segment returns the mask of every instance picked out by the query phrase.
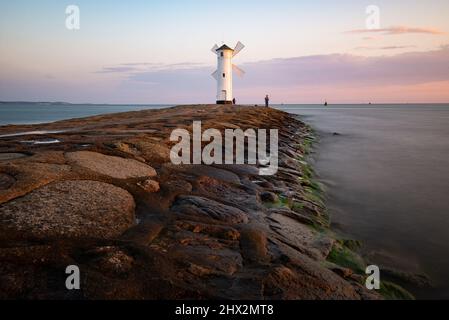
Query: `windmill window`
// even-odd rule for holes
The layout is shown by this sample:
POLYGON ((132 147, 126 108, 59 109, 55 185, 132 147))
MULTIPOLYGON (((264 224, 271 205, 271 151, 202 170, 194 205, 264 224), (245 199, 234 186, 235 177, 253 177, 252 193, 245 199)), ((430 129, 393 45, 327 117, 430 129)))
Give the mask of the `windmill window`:
POLYGON ((224 55, 223 52, 220 53, 221 57, 225 56, 224 55))
POLYGON ((225 73, 223 73, 223 78, 225 78, 225 73))

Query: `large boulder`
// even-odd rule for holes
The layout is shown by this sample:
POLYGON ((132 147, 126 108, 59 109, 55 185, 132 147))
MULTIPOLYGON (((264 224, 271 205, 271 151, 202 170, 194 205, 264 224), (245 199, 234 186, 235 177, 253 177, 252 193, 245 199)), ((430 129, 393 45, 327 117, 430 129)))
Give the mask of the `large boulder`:
POLYGON ((175 204, 171 209, 172 211, 187 215, 213 219, 232 224, 245 223, 248 221, 247 214, 240 209, 222 204, 213 200, 207 198, 196 196, 179 196, 175 204))
POLYGON ((75 152, 70 152, 66 154, 66 157, 70 163, 86 168, 97 173, 119 179, 137 178, 144 177, 152 177, 156 175, 156 171, 150 166, 135 160, 122 158, 114 156, 110 156, 95 152, 87 151, 79 151, 75 152))
POLYGON ((0 172, 0 190, 4 190, 8 189, 15 183, 16 179, 10 175, 3 173, 0 172))
MULTIPOLYGON (((56 182, 35 190, 25 196, 10 201, 0 206, 0 224, 13 234, 20 234, 24 237, 39 238, 59 238, 63 237, 72 238, 113 238, 119 235, 134 224, 135 220, 134 213, 135 205, 133 197, 125 190, 110 184, 94 181, 80 180, 78 181, 68 181, 56 182)), ((8 236, 4 232, 3 237, 8 236)))

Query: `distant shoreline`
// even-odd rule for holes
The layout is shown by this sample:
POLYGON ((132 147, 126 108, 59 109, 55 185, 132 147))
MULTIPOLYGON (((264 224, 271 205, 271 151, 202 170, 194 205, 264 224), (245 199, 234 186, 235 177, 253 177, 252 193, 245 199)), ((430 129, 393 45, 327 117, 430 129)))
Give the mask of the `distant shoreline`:
MULTIPOLYGON (((121 106, 125 105, 134 106, 143 106, 160 105, 175 106, 181 104, 173 103, 100 103, 84 102, 44 101, 0 101, 0 104, 37 104, 60 105, 88 105, 109 106, 121 106)), ((449 104, 449 102, 386 102, 378 103, 362 102, 340 103, 333 103, 329 102, 329 106, 336 105, 445 105, 449 104)), ((285 105, 312 105, 323 106, 324 103, 273 103, 274 106, 285 105)), ((254 103, 238 104, 241 105, 253 106, 259 103, 255 102, 254 103)), ((203 104, 195 104, 198 105, 210 105, 205 103, 203 104)), ((262 106, 261 102, 258 104, 262 106)))
MULTIPOLYGON (((168 108, 176 105, 172 104, 76 104, 61 102, 0 102, 0 127, 10 125, 22 125, 43 124, 57 121, 101 115, 131 111, 136 111, 150 109, 168 108)), ((276 109, 287 111, 295 109, 315 109, 319 108, 328 109, 361 108, 365 109, 376 108, 401 108, 405 110, 415 110, 423 108, 446 108, 449 104, 351 104, 330 104, 326 107, 320 104, 273 104, 272 107, 276 109)), ((245 106, 255 106, 253 105, 242 105, 245 106)))

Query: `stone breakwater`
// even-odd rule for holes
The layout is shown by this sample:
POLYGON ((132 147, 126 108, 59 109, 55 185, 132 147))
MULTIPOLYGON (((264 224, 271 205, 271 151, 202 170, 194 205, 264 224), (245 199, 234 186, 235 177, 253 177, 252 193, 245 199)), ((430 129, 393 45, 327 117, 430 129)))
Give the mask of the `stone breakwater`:
POLYGON ((337 264, 343 244, 328 232, 328 219, 310 168, 306 161, 306 153, 313 136, 308 126, 287 113, 267 108, 203 105, 105 115, 40 125, 0 127, 0 187, 0 298, 53 299, 202 299, 214 298, 235 299, 380 299, 378 293, 365 289, 363 276, 357 270, 337 264), (257 167, 249 165, 173 165, 170 161, 170 132, 177 128, 192 129, 192 122, 201 120, 203 129, 262 128, 279 129, 279 170, 275 176, 259 176, 257 167), (65 267, 76 264, 81 272, 81 290, 67 290, 65 286, 65 267), (60 141, 52 144, 30 144, 25 142, 44 138, 60 141), (33 135, 32 131, 47 131, 46 135, 33 135), (28 135, 14 136, 16 132, 32 132, 28 135))

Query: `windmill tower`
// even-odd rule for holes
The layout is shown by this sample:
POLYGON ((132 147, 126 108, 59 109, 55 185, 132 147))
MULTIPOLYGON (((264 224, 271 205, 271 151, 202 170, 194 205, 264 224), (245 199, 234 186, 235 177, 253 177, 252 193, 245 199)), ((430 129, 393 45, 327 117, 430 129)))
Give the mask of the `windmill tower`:
POLYGON ((211 49, 213 53, 217 55, 217 70, 211 75, 216 79, 217 83, 217 87, 216 104, 232 104, 233 98, 232 85, 233 87, 232 74, 234 70, 239 76, 243 76, 245 72, 236 66, 232 64, 232 58, 236 56, 245 46, 240 42, 238 42, 233 50, 225 44, 220 47, 216 45, 211 49))

